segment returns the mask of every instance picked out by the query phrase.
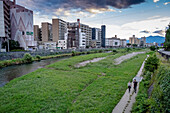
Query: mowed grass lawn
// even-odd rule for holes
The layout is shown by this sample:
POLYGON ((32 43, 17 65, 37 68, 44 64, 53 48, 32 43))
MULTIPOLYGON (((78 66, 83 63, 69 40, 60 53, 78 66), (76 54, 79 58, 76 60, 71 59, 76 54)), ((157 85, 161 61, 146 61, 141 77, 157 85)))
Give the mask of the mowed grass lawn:
POLYGON ((45 68, 39 69, 31 73, 15 79, 0 89, 0 112, 55 112, 59 113, 72 112, 78 113, 83 112, 111 112, 114 107, 119 101, 121 97, 124 93, 127 87, 127 82, 135 76, 139 69, 142 63, 146 56, 145 54, 138 55, 126 61, 119 65, 115 66, 114 63, 114 59, 126 53, 118 53, 114 56, 113 53, 98 53, 82 56, 78 56, 67 59, 50 65, 45 68), (98 57, 104 57, 107 56, 107 58, 98 62, 89 64, 84 67, 79 68, 75 68, 74 65, 80 62, 98 57))

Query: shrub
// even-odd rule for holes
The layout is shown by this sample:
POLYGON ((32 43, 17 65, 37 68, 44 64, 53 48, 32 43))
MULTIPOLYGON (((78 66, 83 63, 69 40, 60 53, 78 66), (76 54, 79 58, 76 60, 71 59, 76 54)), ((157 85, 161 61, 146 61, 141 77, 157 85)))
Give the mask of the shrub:
POLYGON ((89 50, 87 53, 88 54, 90 54, 89 50))
POLYGON ((28 53, 26 53, 23 58, 24 61, 28 63, 33 62, 33 57, 28 53))
POLYGON ((149 57, 146 62, 144 67, 146 71, 154 72, 154 70, 158 68, 159 63, 159 59, 155 56, 157 55, 152 55, 154 56, 149 57))
POLYGON ((102 53, 103 51, 104 50, 99 50, 99 53, 102 53))
POLYGON ((126 52, 132 51, 131 50, 131 48, 126 48, 126 52))
POLYGON ((117 50, 112 50, 112 52, 117 52, 117 50))
POLYGON ((151 46, 150 49, 151 51, 155 51, 156 49, 156 47, 155 46, 151 46))
POLYGON ((41 56, 40 55, 36 55, 36 58, 39 60, 41 60, 41 56))
POLYGON ((72 56, 76 56, 76 52, 74 51, 72 51, 72 56))

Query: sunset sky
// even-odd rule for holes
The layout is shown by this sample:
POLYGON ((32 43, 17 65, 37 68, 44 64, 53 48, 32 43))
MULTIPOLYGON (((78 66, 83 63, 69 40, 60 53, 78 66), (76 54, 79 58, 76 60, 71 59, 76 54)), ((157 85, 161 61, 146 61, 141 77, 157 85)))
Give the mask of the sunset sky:
POLYGON ((37 25, 41 25, 41 22, 52 22, 51 18, 60 18, 68 22, 75 22, 77 18, 80 18, 81 22, 82 23, 87 24, 91 27, 96 27, 100 28, 101 24, 105 24, 107 28, 106 37, 109 38, 115 36, 113 35, 118 35, 118 37, 123 39, 124 38, 129 39, 130 36, 135 35, 140 38, 140 37, 145 36, 155 35, 164 36, 165 34, 165 30, 167 26, 170 22, 170 0, 16 0, 18 5, 19 4, 25 6, 25 7, 34 11, 34 24, 37 25))

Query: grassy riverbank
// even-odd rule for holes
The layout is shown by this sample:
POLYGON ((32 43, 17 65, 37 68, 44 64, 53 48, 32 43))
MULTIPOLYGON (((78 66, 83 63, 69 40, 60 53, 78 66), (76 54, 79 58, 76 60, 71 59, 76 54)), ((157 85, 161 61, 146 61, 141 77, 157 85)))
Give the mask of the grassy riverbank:
MULTIPOLYGON (((85 52, 74 52, 66 54, 60 54, 45 56, 40 56, 38 55, 32 58, 32 61, 45 60, 45 59, 58 58, 70 56, 76 56, 84 54, 89 54, 98 53, 102 53, 103 52, 112 50, 113 49, 108 49, 106 50, 96 50, 85 52)), ((13 65, 25 64, 28 63, 24 58, 25 57, 21 58, 20 58, 9 60, 0 61, 0 68, 1 68, 13 65)))
POLYGON ((120 52, 116 54, 110 53, 103 53, 91 54, 83 56, 77 56, 64 60, 55 63, 50 65, 45 68, 39 69, 34 72, 28 74, 19 78, 13 80, 9 83, 0 89, 0 112, 58 112, 56 113, 65 112, 111 112, 115 105, 117 104, 127 88, 127 82, 135 76, 139 69, 142 63, 146 56, 145 54, 138 55, 130 59, 125 61, 119 65, 114 65, 114 59, 123 55, 127 52, 120 52), (76 68, 73 66, 76 64, 83 61, 88 60, 99 57, 104 57, 107 56, 107 58, 98 62, 89 64, 84 67, 76 68))
MULTIPOLYGON (((140 86, 138 94, 136 98, 136 101, 134 105, 133 106, 132 113, 155 113, 167 113, 170 111, 169 108, 170 103, 168 100, 170 95, 169 90, 170 92, 170 84, 169 86, 170 80, 170 62, 168 61, 164 58, 158 53, 157 52, 157 57, 160 60, 158 69, 156 69, 152 72, 146 71, 146 69, 143 75, 144 79, 143 80, 140 84, 140 86)), ((154 62, 155 61, 151 62, 154 63, 154 62)))

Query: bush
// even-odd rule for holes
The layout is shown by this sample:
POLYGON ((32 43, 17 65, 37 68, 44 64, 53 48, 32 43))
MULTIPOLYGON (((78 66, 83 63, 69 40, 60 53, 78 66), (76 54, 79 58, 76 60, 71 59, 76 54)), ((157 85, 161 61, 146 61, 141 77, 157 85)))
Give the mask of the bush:
POLYGON ((155 51, 156 49, 156 47, 155 46, 151 46, 150 49, 151 51, 155 51))
POLYGON ((36 55, 36 58, 39 60, 41 60, 41 56, 40 55, 36 55))
POLYGON ((33 62, 33 57, 28 53, 26 53, 23 58, 24 61, 28 63, 33 62))
POLYGON ((164 45, 165 52, 166 51, 170 51, 170 42, 166 42, 164 45))
POLYGON ((76 52, 74 51, 72 51, 72 56, 76 56, 76 52))
POLYGON ((126 52, 132 51, 131 50, 131 48, 126 48, 126 52))
POLYGON ((112 50, 112 52, 117 52, 117 50, 112 50))
POLYGON ((99 50, 99 53, 102 53, 103 51, 104 50, 99 50))
POLYGON ((89 50, 87 53, 88 54, 90 54, 89 50))
POLYGON ((150 56, 147 60, 144 67, 146 71, 155 72, 153 71, 157 69, 159 64, 159 59, 155 56, 157 55, 152 55, 154 56, 150 56))

